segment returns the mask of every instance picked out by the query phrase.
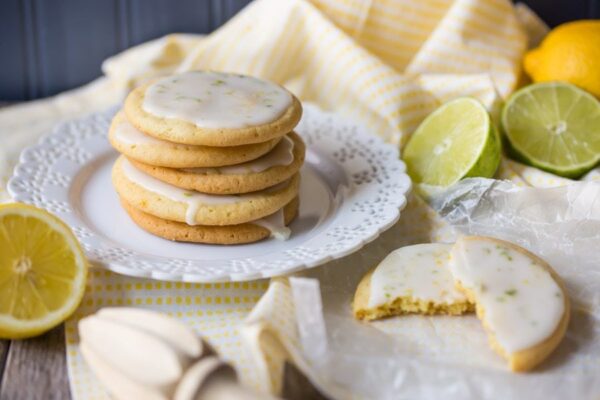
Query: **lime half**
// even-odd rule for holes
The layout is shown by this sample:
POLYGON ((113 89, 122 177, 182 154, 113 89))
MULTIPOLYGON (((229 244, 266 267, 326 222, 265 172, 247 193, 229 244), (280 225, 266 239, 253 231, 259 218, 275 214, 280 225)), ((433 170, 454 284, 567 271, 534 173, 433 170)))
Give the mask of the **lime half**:
POLYGON ((469 98, 460 98, 444 104, 426 118, 412 135, 404 150, 403 158, 407 165, 409 174, 416 183, 440 186, 449 186, 466 177, 492 177, 497 169, 500 161, 501 151, 501 146, 498 134, 485 107, 475 99, 469 98))
POLYGON ((563 177, 576 178, 593 168, 600 160, 600 102, 590 94, 570 84, 558 82, 533 84, 520 90, 510 97, 502 112, 502 124, 513 154, 526 163, 563 177))

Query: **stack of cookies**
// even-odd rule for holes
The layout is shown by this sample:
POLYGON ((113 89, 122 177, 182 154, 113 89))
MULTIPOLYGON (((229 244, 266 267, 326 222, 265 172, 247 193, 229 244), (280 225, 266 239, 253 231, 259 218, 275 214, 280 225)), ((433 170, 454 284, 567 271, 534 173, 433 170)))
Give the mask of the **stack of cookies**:
POLYGON ((172 240, 198 243, 229 244, 250 243, 269 237, 284 239, 289 237, 288 225, 298 214, 299 171, 304 161, 305 146, 302 140, 293 130, 302 115, 301 104, 291 93, 276 84, 244 75, 199 71, 193 71, 163 78, 133 90, 126 99, 123 110, 114 117, 109 132, 109 139, 113 147, 122 154, 115 163, 112 176, 113 184, 127 213, 138 226, 155 235, 172 240))

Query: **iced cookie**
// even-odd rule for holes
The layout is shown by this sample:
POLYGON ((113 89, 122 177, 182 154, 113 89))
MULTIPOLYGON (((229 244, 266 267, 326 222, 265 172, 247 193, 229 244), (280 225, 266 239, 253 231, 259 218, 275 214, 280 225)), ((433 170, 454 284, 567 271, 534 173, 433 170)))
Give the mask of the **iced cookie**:
POLYGON ((455 287, 454 280, 449 269, 450 252, 452 244, 421 244, 403 247, 391 252, 378 266, 363 277, 357 288, 353 303, 353 311, 356 319, 372 320, 391 316, 411 313, 430 314, 448 314, 457 315, 472 311, 474 308, 465 295, 455 287))
POLYGON ((258 159, 241 164, 216 168, 200 168, 178 169, 158 167, 129 160, 140 170, 162 181, 184 189, 193 190, 205 193, 218 194, 237 194, 258 191, 277 184, 288 179, 299 171, 304 161, 305 147, 300 137, 296 133, 291 133, 280 140, 273 150, 258 159))
POLYGON ((451 252, 450 268, 457 285, 476 306, 477 314, 487 331, 492 348, 507 360, 512 371, 525 371, 534 367, 548 356, 562 340, 568 324, 570 312, 569 301, 561 280, 546 262, 524 249, 510 243, 487 237, 468 236, 459 238, 451 252))
POLYGON ((178 143, 219 147, 235 146, 268 141, 282 136, 293 130, 299 121, 302 113, 301 103, 284 88, 274 83, 243 75, 203 71, 191 71, 163 78, 133 90, 126 99, 124 109, 128 119, 137 129, 154 137, 178 143))
POLYGON ((275 138, 265 142, 231 147, 215 147, 178 144, 155 138, 140 131, 128 122, 123 112, 119 112, 113 119, 109 132, 109 141, 116 150, 131 159, 150 165, 174 168, 216 167, 243 163, 261 157, 273 149, 281 139, 275 138))
POLYGON ((137 169, 122 155, 114 164, 112 176, 113 184, 120 197, 135 207, 149 214, 168 220, 184 222, 190 225, 235 225, 259 219, 274 213, 298 195, 300 177, 298 173, 288 180, 270 188, 249 194, 235 195, 214 195, 185 190, 161 181, 137 169))
POLYGON ((122 205, 134 222, 143 229, 157 236, 176 241, 212 244, 221 244, 225 245, 251 243, 271 237, 280 240, 285 240, 289 238, 290 232, 288 226, 297 215, 299 202, 297 197, 281 209, 271 215, 256 221, 236 225, 224 226, 213 226, 199 225, 191 226, 184 223, 166 220, 141 211, 122 200, 122 205))

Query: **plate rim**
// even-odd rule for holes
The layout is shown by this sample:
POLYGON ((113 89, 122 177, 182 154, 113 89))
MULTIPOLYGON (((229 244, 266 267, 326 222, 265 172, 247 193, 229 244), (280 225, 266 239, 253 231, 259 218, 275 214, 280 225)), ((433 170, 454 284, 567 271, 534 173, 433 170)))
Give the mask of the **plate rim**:
MULTIPOLYGON (((406 171, 406 165, 400 158, 397 146, 386 143, 382 139, 360 124, 336 113, 323 110, 315 104, 303 103, 304 113, 301 124, 320 123, 328 124, 341 129, 320 129, 318 133, 303 135, 308 147, 321 140, 330 140, 335 130, 338 140, 346 141, 343 146, 349 146, 349 140, 355 140, 355 153, 347 154, 344 147, 332 158, 350 179, 352 175, 349 171, 353 156, 360 158, 367 148, 366 144, 378 151, 377 155, 394 164, 389 166, 380 165, 380 170, 374 167, 370 177, 352 177, 358 181, 366 179, 371 191, 378 188, 378 193, 388 202, 383 206, 379 205, 382 214, 377 215, 377 224, 363 235, 348 241, 339 249, 332 249, 328 253, 301 261, 298 256, 294 256, 293 262, 286 266, 280 265, 273 268, 246 270, 238 272, 203 274, 155 269, 143 270, 119 261, 119 255, 114 260, 102 255, 88 245, 85 239, 94 232, 82 218, 78 218, 85 227, 73 226, 68 217, 65 222, 71 227, 85 251, 88 260, 107 269, 123 275, 166 281, 201 282, 247 281, 291 274, 306 269, 313 268, 354 253, 377 238, 398 221, 407 203, 407 197, 412 188, 412 182, 406 171), (385 194, 383 185, 397 184, 393 191, 393 196, 385 194), (391 176, 382 177, 388 167, 395 175, 392 180, 391 176)), ((101 138, 107 141, 105 132, 112 117, 120 106, 113 106, 103 111, 60 123, 49 132, 41 137, 37 143, 28 147, 21 152, 17 166, 8 182, 7 189, 13 200, 35 205, 51 212, 64 220, 63 214, 75 214, 70 194, 72 182, 68 179, 76 176, 98 158, 99 153, 86 155, 86 150, 78 151, 77 146, 65 147, 59 139, 67 138, 73 142, 101 138), (62 176, 53 169, 53 165, 44 155, 57 162, 66 158, 77 164, 71 176, 62 176), (41 189, 45 184, 53 184, 66 191, 67 202, 46 198, 41 189)), ((334 228, 336 218, 331 225, 292 249, 300 248, 334 228)), ((349 200, 343 199, 337 213, 350 205, 349 200)), ((251 264, 254 256, 242 260, 251 264)), ((184 263, 190 259, 176 259, 184 263)), ((213 263, 225 260, 209 260, 213 263)))

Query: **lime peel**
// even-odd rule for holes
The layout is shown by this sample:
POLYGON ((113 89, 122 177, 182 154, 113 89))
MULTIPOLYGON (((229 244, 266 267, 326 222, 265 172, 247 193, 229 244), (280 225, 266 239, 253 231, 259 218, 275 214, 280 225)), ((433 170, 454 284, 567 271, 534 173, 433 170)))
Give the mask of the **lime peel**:
POLYGON ((403 158, 407 165, 410 176, 417 183, 439 186, 449 186, 466 177, 493 177, 500 163, 501 153, 501 145, 499 135, 487 111, 483 105, 473 98, 464 97, 456 99, 444 104, 428 116, 412 135, 404 150, 403 158))
POLYGON ((577 178, 594 168, 600 161, 600 102, 589 93, 573 85, 562 82, 546 82, 527 86, 514 93, 507 102, 502 113, 502 125, 512 156, 525 163, 562 177, 577 178))

